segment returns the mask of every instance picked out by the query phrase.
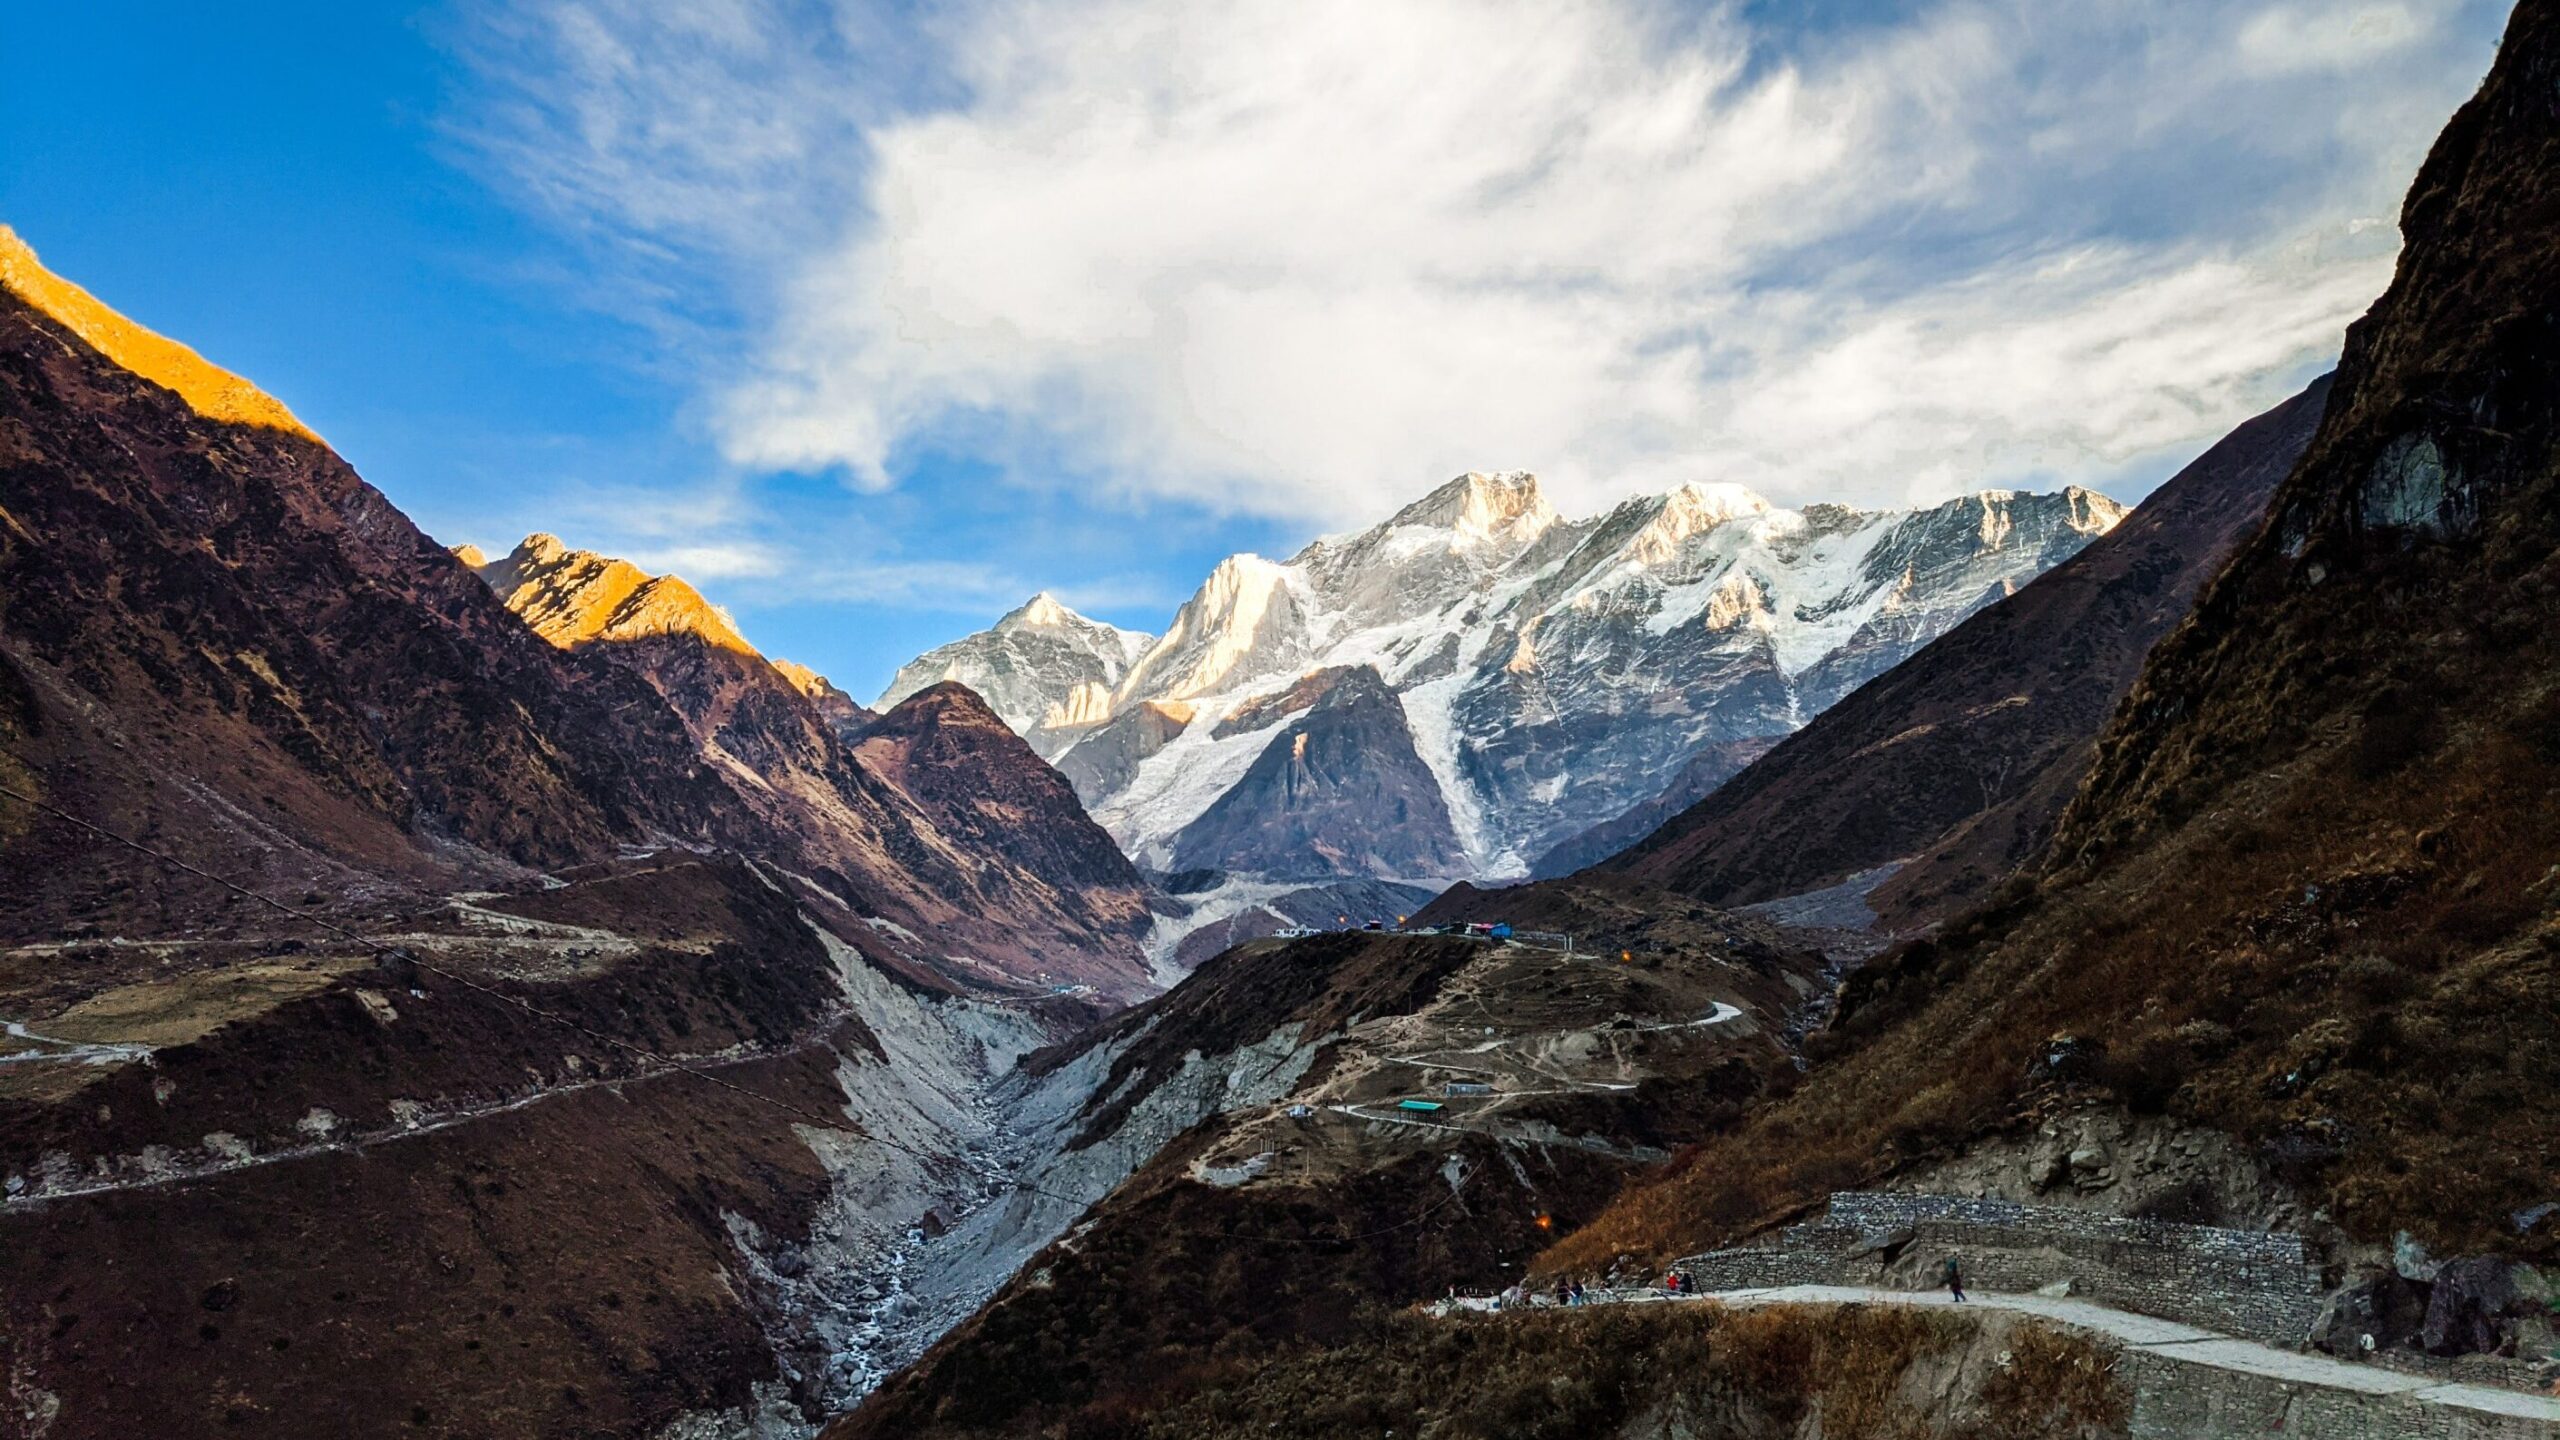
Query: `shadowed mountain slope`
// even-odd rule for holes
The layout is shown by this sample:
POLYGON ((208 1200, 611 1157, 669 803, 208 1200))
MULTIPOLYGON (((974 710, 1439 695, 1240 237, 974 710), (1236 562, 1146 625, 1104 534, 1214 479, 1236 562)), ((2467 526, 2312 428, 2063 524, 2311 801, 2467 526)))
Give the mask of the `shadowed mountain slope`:
POLYGON ((2431 1249, 2560 1255, 2560 1173, 2560 941, 2552 880, 2560 820, 2560 641, 2549 622, 2560 587, 2560 133, 2560 4, 2519 5, 2491 74, 2437 141, 2401 213, 2405 247, 2391 288, 2351 331, 2320 428, 2257 532, 2153 657, 2098 742, 2096 760, 2032 882, 1852 977, 1823 1063, 1797 1092, 1559 1249, 1552 1264, 1595 1264, 1622 1250, 1677 1250, 1762 1224, 1832 1189, 1943 1161, 2069 1105, 2107 1104, 2233 1138, 2263 1171, 2355 1240, 2386 1244, 2402 1229, 2431 1249), (2045 1065, 2055 1035, 2071 1036, 2084 1063, 2045 1065))
POLYGON ((2108 534, 1855 692, 1608 865, 1609 870, 1718 903, 1751 903, 1814 890, 1897 860, 1915 862, 1875 897, 1891 922, 1910 924, 1971 902, 2036 852, 2089 763, 2091 746, 2156 641, 2186 614, 2198 589, 2263 516, 2268 496, 2307 444, 2328 397, 2327 379, 2238 428, 2161 487, 2108 534))

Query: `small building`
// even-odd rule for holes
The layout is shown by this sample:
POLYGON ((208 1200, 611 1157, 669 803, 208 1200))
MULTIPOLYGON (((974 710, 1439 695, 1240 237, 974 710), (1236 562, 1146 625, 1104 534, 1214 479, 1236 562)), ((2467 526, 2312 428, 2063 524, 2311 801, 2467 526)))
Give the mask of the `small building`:
POLYGON ((1407 1098, 1399 1101, 1397 1106, 1400 1110, 1420 1112, 1435 1112, 1444 1108, 1440 1102, 1407 1098))
POLYGON ((1444 1094, 1449 1097, 1490 1095, 1494 1087, 1487 1082, 1453 1081, 1445 1083, 1444 1094))

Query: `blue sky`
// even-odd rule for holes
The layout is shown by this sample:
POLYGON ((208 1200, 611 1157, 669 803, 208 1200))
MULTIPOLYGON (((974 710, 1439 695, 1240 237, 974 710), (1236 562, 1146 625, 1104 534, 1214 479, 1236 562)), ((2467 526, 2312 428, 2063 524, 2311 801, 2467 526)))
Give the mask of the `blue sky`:
POLYGON ((2436 128, 2486 67, 2503 6, 2414 0, 2255 3, 1489 4, 1182 6, 1163 0, 999 0, 880 6, 807 0, 466 0, 430 5, 87 1, 0 16, 0 212, 63 274, 274 391, 439 538, 500 546, 537 527, 692 577, 768 651, 812 663, 867 697, 900 661, 1047 587, 1100 617, 1152 629, 1225 552, 1286 553, 1312 534, 1369 521, 1463 467, 1538 469, 1569 513, 1684 479, 1742 480, 1784 501, 1914 502, 1988 484, 2093 483, 2131 499, 2224 429, 2314 373, 2388 274, 2396 199, 2436 128))

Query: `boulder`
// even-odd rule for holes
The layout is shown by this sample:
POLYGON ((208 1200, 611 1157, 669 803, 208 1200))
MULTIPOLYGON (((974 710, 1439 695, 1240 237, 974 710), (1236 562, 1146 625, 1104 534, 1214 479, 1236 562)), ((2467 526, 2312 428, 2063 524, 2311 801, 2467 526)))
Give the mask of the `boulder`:
POLYGON ((2543 1307, 2533 1298, 2540 1285, 2529 1269, 2495 1257, 2471 1257, 2444 1262, 2431 1288, 2421 1334, 2425 1350, 2440 1357, 2499 1352, 2511 1347, 2518 1321, 2537 1318, 2543 1307))
POLYGON ((2429 1303, 2426 1287, 2388 1269, 2371 1273, 2331 1294, 2311 1330, 2311 1344, 2325 1353, 2351 1358, 2407 1344, 2421 1332, 2429 1303))

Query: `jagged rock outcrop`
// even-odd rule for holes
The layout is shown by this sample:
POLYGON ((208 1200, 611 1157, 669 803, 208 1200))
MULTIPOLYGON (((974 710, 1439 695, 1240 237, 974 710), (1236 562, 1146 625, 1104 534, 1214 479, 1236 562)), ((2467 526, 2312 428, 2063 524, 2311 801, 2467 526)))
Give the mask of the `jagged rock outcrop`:
POLYGON ((505 558, 472 567, 507 606, 545 639, 566 649, 594 641, 626 641, 671 634, 690 635, 718 648, 757 654, 729 618, 680 577, 651 575, 627 561, 569 547, 556 536, 540 532, 526 537, 505 558))
POLYGON ((2269 495, 2301 455, 2328 402, 2327 378, 2240 427, 2166 482, 2108 533, 2001 603, 1975 615, 1831 708, 1703 800, 1629 843, 1611 869, 1720 904, 1752 903, 1817 889, 1882 866, 1910 862, 1870 900, 1897 924, 1913 924, 1981 898, 1993 884, 2035 856, 2090 762, 2093 744, 2157 640, 2186 615, 2198 590, 2263 518, 2269 495))
POLYGON ((1590 520, 1560 518, 1528 474, 1472 474, 1450 481, 1370 531, 1316 541, 1284 564, 1245 554, 1225 560, 1100 699, 1099 641, 1079 641, 1079 662, 1013 663, 1031 632, 1016 617, 909 666, 901 685, 953 668, 948 655, 1007 659, 1006 681, 1028 691, 996 708, 1018 724, 1051 711, 1074 722, 1032 730, 1036 745, 1075 741, 1057 757, 1101 820, 1143 865, 1176 866, 1187 833, 1281 740, 1292 691, 1308 673, 1374 668, 1404 711, 1410 749, 1427 769, 1458 846, 1444 876, 1518 875, 1548 849, 1663 793, 1699 755, 1784 735, 1868 678, 2108 530, 2121 510, 2091 492, 1978 494, 1921 511, 1783 510, 1736 486, 1693 485, 1634 499, 1590 520))
POLYGON ((712 604, 680 576, 654 576, 625 560, 569 547, 555 535, 529 534, 511 553, 492 562, 474 546, 459 546, 452 552, 542 637, 565 649, 599 641, 627 642, 672 635, 691 636, 714 648, 765 659, 786 682, 820 708, 822 716, 840 728, 865 722, 871 714, 811 667, 784 659, 764 657, 749 643, 726 612, 712 604))

